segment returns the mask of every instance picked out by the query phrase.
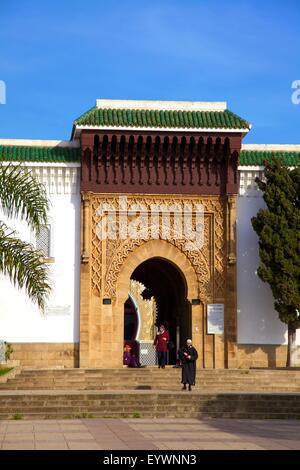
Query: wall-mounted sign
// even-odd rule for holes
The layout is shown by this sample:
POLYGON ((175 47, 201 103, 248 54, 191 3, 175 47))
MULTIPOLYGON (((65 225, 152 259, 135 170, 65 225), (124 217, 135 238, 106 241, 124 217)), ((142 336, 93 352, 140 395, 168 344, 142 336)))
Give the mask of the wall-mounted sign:
POLYGON ((224 304, 208 304, 207 307, 207 333, 210 334, 223 334, 224 332, 224 304))
POLYGON ((45 315, 48 316, 62 316, 71 315, 71 306, 69 305, 50 305, 45 308, 45 315))

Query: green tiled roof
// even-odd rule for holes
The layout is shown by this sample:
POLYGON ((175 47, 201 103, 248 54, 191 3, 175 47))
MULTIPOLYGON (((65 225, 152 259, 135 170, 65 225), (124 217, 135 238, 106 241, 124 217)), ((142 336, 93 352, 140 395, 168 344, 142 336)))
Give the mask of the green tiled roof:
MULTIPOLYGON (((0 161, 33 162, 52 162, 57 163, 80 162, 80 148, 64 147, 60 146, 50 147, 34 146, 0 145, 0 161)), ((300 164, 300 151, 275 151, 245 150, 241 150, 240 157, 240 165, 245 166, 263 166, 265 160, 269 160, 274 156, 281 159, 290 166, 295 166, 300 164)))
POLYGON ((94 107, 74 121, 74 126, 95 126, 145 128, 184 128, 188 129, 193 128, 206 129, 250 129, 250 124, 246 121, 235 114, 228 110, 222 111, 178 111, 170 110, 114 109, 106 109, 94 107))
POLYGON ((80 162, 80 148, 60 147, 59 146, 53 147, 23 146, 14 146, 0 145, 0 161, 36 162, 80 162))
POLYGON ((291 166, 295 166, 300 164, 300 152, 294 151, 273 151, 267 150, 269 151, 251 150, 242 150, 240 154, 240 165, 249 166, 263 166, 265 160, 269 160, 273 157, 279 158, 283 160, 285 164, 291 166))

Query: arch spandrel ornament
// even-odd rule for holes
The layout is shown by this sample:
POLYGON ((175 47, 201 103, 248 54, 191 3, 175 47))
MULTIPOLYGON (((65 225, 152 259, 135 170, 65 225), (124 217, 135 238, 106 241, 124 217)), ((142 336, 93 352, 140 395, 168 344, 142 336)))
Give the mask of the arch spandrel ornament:
POLYGON ((129 253, 121 267, 118 273, 117 280, 115 284, 116 288, 115 300, 116 304, 122 306, 128 295, 129 281, 132 274, 137 267, 147 259, 156 258, 160 258, 165 260, 174 265, 181 274, 186 284, 187 294, 187 299, 197 298, 199 294, 197 277, 196 273, 187 257, 176 246, 165 240, 156 239, 146 241, 129 253))
MULTIPOLYGON (((202 204, 204 209, 204 243, 202 248, 193 251, 185 249, 187 238, 172 239, 167 241, 185 255, 196 274, 198 286, 198 295, 204 303, 212 301, 214 297, 214 292, 218 291, 218 298, 224 297, 225 272, 224 200, 219 197, 186 197, 136 196, 127 196, 128 205, 137 204, 143 204, 150 213, 152 204, 165 204, 170 205, 188 203, 195 203, 202 204)), ((100 296, 116 299, 116 286, 119 274, 128 256, 139 247, 148 243, 151 238, 149 232, 144 238, 123 240, 119 238, 102 241, 97 237, 97 225, 100 221, 100 217, 97 212, 100 204, 110 205, 118 213, 119 196, 94 194, 92 202, 92 235, 91 239, 92 249, 92 289, 94 294, 100 296)), ((162 238, 160 226, 159 240, 166 241, 162 238)))
MULTIPOLYGON (((197 252, 197 256, 191 252, 185 252, 182 248, 186 242, 186 240, 176 240, 168 241, 161 239, 155 241, 160 241, 174 247, 186 257, 193 269, 197 277, 198 291, 196 297, 199 297, 205 302, 212 298, 211 274, 210 273, 209 268, 201 252, 197 252)), ((104 296, 109 297, 114 299, 116 296, 116 288, 118 277, 124 263, 130 254, 134 252, 136 248, 145 245, 149 242, 149 239, 144 239, 134 240, 128 239, 121 245, 115 254, 107 270, 104 286, 104 296)))

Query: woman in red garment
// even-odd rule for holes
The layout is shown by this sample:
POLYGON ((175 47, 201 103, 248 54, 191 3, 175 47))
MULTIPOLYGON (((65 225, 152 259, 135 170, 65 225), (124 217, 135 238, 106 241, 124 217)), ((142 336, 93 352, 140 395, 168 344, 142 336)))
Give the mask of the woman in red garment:
POLYGON ((167 347, 169 340, 169 333, 166 329, 165 331, 165 327, 162 323, 162 325, 160 325, 159 330, 156 335, 153 345, 157 347, 156 348, 158 359, 158 367, 161 368, 165 368, 165 367, 167 360, 167 347))

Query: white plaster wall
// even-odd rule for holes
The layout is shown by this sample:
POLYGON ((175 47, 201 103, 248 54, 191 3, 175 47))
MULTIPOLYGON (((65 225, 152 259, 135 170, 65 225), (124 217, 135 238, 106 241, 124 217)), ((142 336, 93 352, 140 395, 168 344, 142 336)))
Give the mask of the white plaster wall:
MULTIPOLYGON (((80 237, 80 196, 78 190, 73 194, 53 194, 49 195, 51 204, 50 217, 53 228, 52 251, 51 256, 55 258, 54 263, 50 265, 53 290, 48 302, 49 307, 64 307, 68 314, 42 314, 37 307, 28 298, 24 292, 14 287, 7 278, 0 276, 0 339, 12 342, 79 342, 79 307, 80 237)), ((26 223, 18 221, 4 220, 8 225, 18 230, 21 238, 26 241, 31 242, 33 238, 26 223)), ((5 219, 0 213, 0 220, 5 219)))
MULTIPOLYGON (((256 271, 259 265, 258 238, 252 227, 251 219, 264 204, 262 197, 258 196, 238 196, 237 209, 237 298, 238 308, 237 312, 238 324, 238 343, 245 344, 287 344, 286 326, 278 319, 278 313, 273 309, 274 302, 271 290, 268 284, 262 282, 257 275, 256 271)), ((297 332, 297 343, 300 344, 300 329, 297 332)))

